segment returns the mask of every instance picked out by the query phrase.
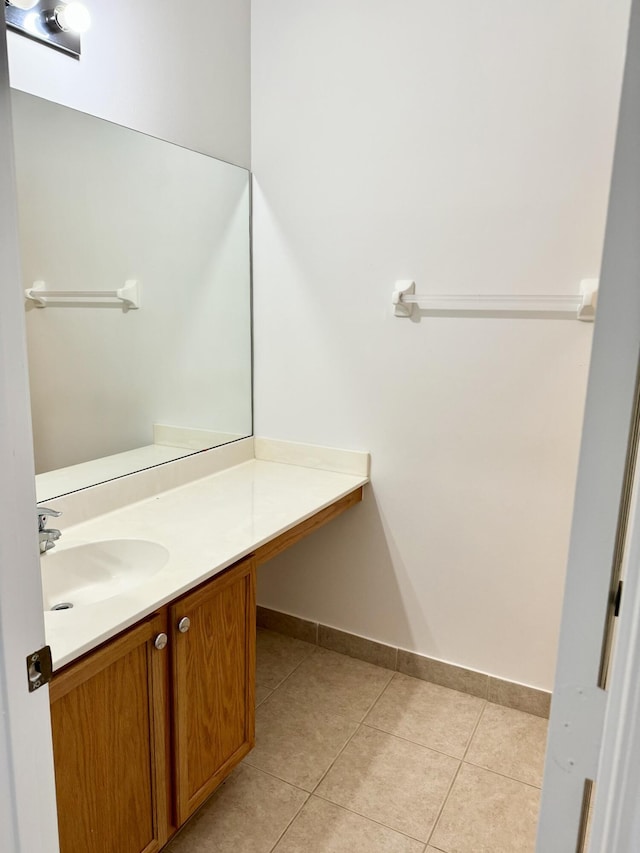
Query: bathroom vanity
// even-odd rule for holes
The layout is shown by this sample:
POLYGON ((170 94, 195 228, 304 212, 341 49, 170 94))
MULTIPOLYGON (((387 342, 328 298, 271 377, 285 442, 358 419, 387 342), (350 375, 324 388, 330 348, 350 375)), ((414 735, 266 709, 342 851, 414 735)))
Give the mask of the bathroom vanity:
POLYGON ((255 558, 248 558, 99 648, 54 677, 50 692, 61 853, 89 853, 106 850, 133 853, 158 851, 178 827, 193 813, 254 745, 255 597, 255 558))
MULTIPOLYGON (((232 450, 212 450, 210 458, 243 452, 247 460, 67 528, 55 552, 42 557, 43 578, 49 566, 96 543, 115 561, 107 544, 151 540, 169 554, 163 568, 122 591, 118 580, 110 597, 107 585, 94 601, 75 590, 81 605, 44 613, 48 640, 52 649, 55 670, 50 690, 61 851, 65 853, 153 853, 159 851, 254 746, 255 696, 256 568, 361 500, 368 477, 368 455, 248 439, 232 450)), ((81 502, 77 495, 52 503, 73 516, 81 502)), ((68 587, 67 596, 73 605, 74 590, 68 587)))

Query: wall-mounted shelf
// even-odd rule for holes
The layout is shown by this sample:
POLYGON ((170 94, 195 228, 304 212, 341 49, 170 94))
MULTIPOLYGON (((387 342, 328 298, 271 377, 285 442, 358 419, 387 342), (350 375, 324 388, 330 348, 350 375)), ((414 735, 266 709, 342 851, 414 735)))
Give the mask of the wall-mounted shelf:
POLYGON ((598 287, 598 279, 586 279, 581 282, 580 293, 575 295, 520 295, 498 294, 415 294, 415 281, 396 281, 392 301, 395 317, 411 317, 415 307, 428 312, 453 313, 459 312, 464 314, 478 312, 486 314, 533 315, 576 319, 587 322, 594 322, 598 287))
POLYGON ((141 300, 141 286, 137 280, 128 280, 123 287, 115 290, 91 290, 81 291, 47 290, 45 281, 36 281, 31 288, 25 290, 26 299, 34 302, 37 307, 44 308, 53 300, 61 305, 79 303, 86 305, 91 300, 98 300, 102 303, 106 300, 114 300, 121 303, 126 310, 140 308, 141 300))

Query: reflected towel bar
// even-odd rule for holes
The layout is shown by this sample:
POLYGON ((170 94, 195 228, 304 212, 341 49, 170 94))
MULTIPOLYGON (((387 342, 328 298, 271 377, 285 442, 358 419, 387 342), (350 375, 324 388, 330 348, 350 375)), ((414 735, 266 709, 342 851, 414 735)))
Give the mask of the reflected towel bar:
POLYGON ((49 304, 48 300, 65 300, 70 299, 80 302, 90 299, 114 299, 123 303, 123 307, 127 309, 136 309, 140 307, 141 299, 141 292, 140 283, 136 280, 128 280, 123 287, 116 290, 104 291, 95 290, 79 291, 47 290, 44 281, 36 281, 31 288, 25 290, 25 297, 36 304, 40 308, 44 308, 49 304))
POLYGON ((426 311, 453 313, 458 312, 466 313, 479 312, 494 314, 505 313, 515 315, 530 313, 547 316, 552 315, 589 322, 594 322, 597 297, 598 279, 586 279, 581 282, 580 294, 572 295, 545 295, 473 294, 459 295, 437 294, 416 294, 414 281, 396 281, 392 299, 395 317, 411 317, 415 305, 426 311))

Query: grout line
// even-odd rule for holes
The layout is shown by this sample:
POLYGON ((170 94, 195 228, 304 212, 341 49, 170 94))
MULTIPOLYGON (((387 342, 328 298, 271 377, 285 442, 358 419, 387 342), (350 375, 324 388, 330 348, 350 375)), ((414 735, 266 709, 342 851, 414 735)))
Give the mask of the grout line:
POLYGON ((467 759, 468 753, 475 736, 488 707, 491 703, 487 700, 484 705, 470 738, 462 758, 462 762, 482 770, 493 773, 507 779, 521 783, 537 790, 541 790, 541 785, 537 786, 493 769, 479 765, 467 759))
POLYGON ((270 849, 269 853, 273 853, 288 830, 300 814, 303 809, 307 804, 311 796, 308 792, 304 792, 308 794, 308 795, 304 801, 300 806, 293 816, 288 822, 276 840, 274 844, 270 849))
MULTIPOLYGON (((326 713, 342 717, 357 725, 360 725, 390 685, 396 675, 395 671, 390 670, 385 667, 381 667, 374 664, 369 664, 384 672, 388 673, 388 680, 381 688, 379 693, 375 697, 364 713, 361 719, 356 720, 346 714, 335 711, 325 710, 326 713)), ((272 693, 260 703, 262 705, 273 696, 275 692, 284 686, 284 685, 302 665, 306 661, 312 657, 320 647, 314 647, 312 651, 302 660, 298 663, 290 673, 280 682, 276 688, 267 688, 272 689, 272 693)), ((323 650, 352 661, 351 656, 325 649, 323 650)), ((302 704, 299 700, 296 704, 302 704)))
MULTIPOLYGON (((332 768, 335 763, 361 728, 367 728, 388 736, 402 741, 450 759, 459 763, 465 763, 477 768, 529 786, 536 787, 519 779, 515 779, 497 771, 466 761, 458 755, 454 755, 383 729, 377 727, 365 722, 359 723, 348 718, 342 717, 356 726, 356 730, 352 733, 315 786, 311 791, 279 776, 275 773, 251 763, 251 752, 243 760, 248 766, 257 769, 310 795, 315 793, 318 787, 332 768)), ((298 706, 306 707, 302 703, 296 702, 298 706)), ((332 712, 325 712, 331 715, 332 712)))
MULTIPOLYGON (((311 796, 331 769, 337 759, 348 745, 359 729, 362 723, 351 719, 342 714, 337 714, 325 709, 324 714, 341 717, 356 726, 354 730, 337 754, 312 790, 313 791, 307 791, 294 785, 294 787, 298 788, 311 796)), ((273 691, 260 705, 264 704, 267 700, 272 698, 276 691, 282 687, 285 683, 301 665, 313 655, 318 647, 314 647, 305 658, 298 663, 294 668, 273 691)), ((271 775, 275 778, 287 784, 293 784, 283 779, 274 774, 270 773, 267 775, 271 775)), ((308 707, 307 703, 298 702, 292 703, 304 707, 308 707)), ((251 752, 243 759, 249 763, 251 752)), ((382 689, 379 695, 383 695, 382 694, 388 685, 385 685, 382 689)), ((375 699, 373 704, 378 701, 379 696, 375 699)), ((391 677, 389 681, 393 678, 393 673, 391 673, 391 677)), ((368 709, 366 713, 368 714, 370 709, 368 709)), ((249 766, 255 766, 250 764, 249 764, 249 766)), ((268 772, 263 770, 262 772, 268 772)))
POLYGON ((462 757, 462 761, 465 760, 471 745, 479 727, 488 705, 488 700, 484 700, 484 703, 481 709, 477 720, 474 726, 466 746, 462 757))
MULTIPOLYGON (((370 728, 393 737, 397 737, 391 733, 372 727, 362 721, 340 751, 333 760, 311 793, 311 795, 330 803, 344 810, 357 815, 363 818, 408 838, 424 844, 423 853, 425 853, 429 842, 409 835, 376 819, 347 807, 343 804, 339 804, 318 793, 318 789, 335 764, 342 755, 361 728, 365 727, 370 728)), ((458 766, 454 774, 450 785, 445 796, 441 807, 437 815, 432 828, 429 834, 429 838, 434 830, 441 813, 462 765, 461 759, 440 752, 436 750, 431 750, 458 762, 458 766)), ((420 746, 426 749, 431 749, 404 738, 397 738, 416 746, 420 746)), ((386 690, 386 686, 380 695, 386 690)))
POLYGON ((431 745, 426 744, 377 726, 372 723, 365 720, 361 725, 376 731, 390 736, 411 744, 477 768, 503 777, 512 781, 515 781, 541 791, 542 786, 527 782, 522 779, 480 764, 477 764, 467 758, 467 754, 485 711, 488 703, 484 700, 481 701, 485 701, 485 708, 483 708, 473 728, 467 744, 462 755, 455 755, 431 745))
POLYGON ((265 696, 258 702, 257 702, 255 706, 255 710, 256 710, 275 692, 274 689, 265 688, 265 689, 269 689, 269 694, 265 696))
POLYGON ((459 759, 459 764, 447 791, 437 815, 427 841, 428 846, 438 824, 452 791, 464 762, 465 757, 476 733, 488 703, 487 700, 482 700, 483 704, 464 751, 462 759, 459 759))
POLYGON ((257 771, 298 790, 310 797, 312 792, 290 781, 279 776, 273 772, 252 764, 248 761, 250 753, 242 760, 242 764, 256 771, 257 771))
POLYGON ((526 786, 538 791, 541 791, 541 787, 506 774, 502 772, 480 765, 474 763, 465 759, 463 763, 469 766, 500 777, 526 786))
POLYGON ((260 685, 272 690, 272 694, 281 687, 282 687, 287 680, 299 669, 302 664, 315 654, 317 647, 313 647, 311 651, 302 658, 286 676, 279 682, 277 686, 272 688, 265 684, 260 685))
POLYGON ((358 723, 353 733, 349 737, 343 746, 336 755, 311 792, 311 794, 314 794, 325 778, 334 766, 336 762, 346 749, 360 729, 362 724, 358 723))
POLYGON ((437 815, 427 842, 428 846, 432 837, 435 832, 440 819, 445 808, 454 786, 464 762, 464 756, 466 756, 467 752, 474 737, 483 715, 487 704, 487 700, 483 700, 484 703, 482 707, 466 747, 463 754, 463 758, 459 760, 460 762, 447 791, 437 815))
POLYGON ((435 753, 459 762, 463 761, 462 757, 458 755, 453 755, 442 750, 411 739, 387 730, 381 728, 365 721, 361 725, 375 731, 389 736, 418 747, 435 753))
POLYGON ((427 842, 422 839, 410 835, 377 819, 359 812, 354 809, 334 801, 320 794, 314 793, 311 796, 328 803, 349 813, 353 814, 384 828, 411 840, 424 844, 426 849, 427 842))
MULTIPOLYGON (((462 768, 465 764, 468 766, 474 767, 483 771, 500 777, 526 786, 538 791, 542 790, 535 786, 517 779, 507 776, 506 775, 471 763, 463 760, 462 760, 451 784, 435 822, 429 840, 426 842, 428 847, 431 843, 431 839, 450 796, 454 785, 462 768)), ((441 850, 441 848, 436 847, 435 850, 441 850)), ((446 853, 446 851, 441 852, 446 853)))
POLYGON ((387 668, 380 667, 380 669, 385 671, 390 672, 390 676, 387 682, 382 688, 376 697, 372 702, 368 708, 359 723, 364 723, 367 717, 374 707, 382 697, 389 687, 395 677, 395 672, 385 669, 387 668))
POLYGON ((432 828, 426 843, 428 847, 431 843, 431 839, 436 830, 438 824, 452 791, 461 769, 463 762, 460 760, 459 765, 454 774, 451 782, 434 821, 432 828))

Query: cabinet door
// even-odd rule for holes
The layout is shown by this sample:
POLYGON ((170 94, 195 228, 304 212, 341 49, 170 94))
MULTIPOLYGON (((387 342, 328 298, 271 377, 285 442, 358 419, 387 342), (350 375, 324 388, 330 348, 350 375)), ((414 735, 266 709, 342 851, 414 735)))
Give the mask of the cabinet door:
POLYGON ((255 562, 253 558, 243 561, 182 599, 170 608, 170 620, 175 637, 172 641, 173 679, 176 819, 179 826, 202 803, 255 744, 255 562))
POLYGON ((167 840, 166 712, 167 652, 155 649, 155 637, 166 629, 166 617, 159 616, 142 624, 54 676, 50 690, 56 784, 61 853, 157 853, 167 840))

